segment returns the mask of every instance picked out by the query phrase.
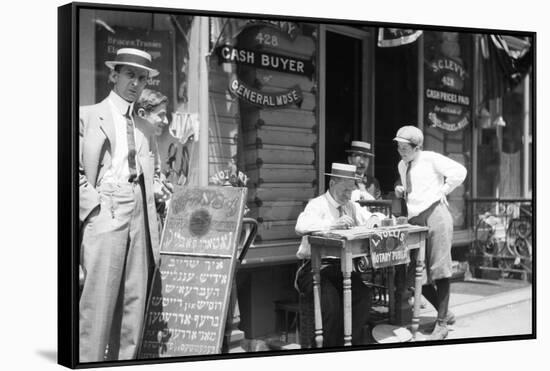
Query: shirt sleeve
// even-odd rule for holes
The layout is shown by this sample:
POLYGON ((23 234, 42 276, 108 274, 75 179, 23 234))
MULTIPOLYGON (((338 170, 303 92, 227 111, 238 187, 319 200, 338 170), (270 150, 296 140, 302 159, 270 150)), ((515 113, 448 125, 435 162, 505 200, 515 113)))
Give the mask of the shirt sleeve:
POLYGON ((357 225, 363 225, 367 224, 368 219, 373 215, 366 207, 362 207, 357 203, 354 202, 353 204, 356 210, 357 225))
POLYGON ((298 217, 297 222, 295 228, 296 234, 303 235, 317 231, 320 231, 329 229, 331 222, 325 218, 326 209, 325 211, 321 203, 316 199, 309 202, 304 210, 298 217))
POLYGON ((442 187, 442 191, 446 196, 450 193, 463 182, 467 174, 467 171, 465 167, 459 163, 447 157, 437 153, 434 153, 434 169, 439 173, 445 177, 445 182, 442 187))

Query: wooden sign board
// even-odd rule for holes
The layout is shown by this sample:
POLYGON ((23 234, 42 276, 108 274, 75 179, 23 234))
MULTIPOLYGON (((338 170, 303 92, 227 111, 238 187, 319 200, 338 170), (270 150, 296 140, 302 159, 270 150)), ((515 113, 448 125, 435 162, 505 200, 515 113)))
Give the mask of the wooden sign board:
POLYGON ((374 268, 381 268, 393 266, 401 264, 406 264, 410 262, 410 258, 406 244, 408 232, 407 231, 397 230, 379 230, 370 237, 370 246, 371 260, 374 268))
POLYGON ((175 190, 167 217, 161 244, 161 260, 154 276, 145 319, 143 337, 139 355, 140 359, 212 354, 220 354, 222 345, 228 307, 236 261, 237 243, 241 229, 247 189, 227 187, 180 187, 175 190))

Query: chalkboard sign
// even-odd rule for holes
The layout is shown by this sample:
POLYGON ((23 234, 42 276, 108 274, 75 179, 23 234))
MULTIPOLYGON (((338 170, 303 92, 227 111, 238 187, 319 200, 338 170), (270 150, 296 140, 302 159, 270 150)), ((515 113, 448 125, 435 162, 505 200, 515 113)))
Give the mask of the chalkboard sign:
POLYGON ((161 253, 181 254, 199 254, 231 257, 234 253, 236 241, 240 232, 247 188, 219 187, 202 187, 198 188, 182 187, 180 193, 175 193, 172 198, 161 245, 161 253))
POLYGON ((408 232, 399 230, 385 230, 381 229, 370 237, 370 250, 372 263, 374 268, 381 268, 393 266, 401 264, 406 264, 410 262, 410 258, 406 244, 408 232))
POLYGON ((219 354, 221 350, 236 259, 237 243, 241 228, 247 188, 217 187, 180 187, 175 190, 167 217, 161 244, 161 261, 155 273, 149 298, 139 359, 209 354, 219 354))

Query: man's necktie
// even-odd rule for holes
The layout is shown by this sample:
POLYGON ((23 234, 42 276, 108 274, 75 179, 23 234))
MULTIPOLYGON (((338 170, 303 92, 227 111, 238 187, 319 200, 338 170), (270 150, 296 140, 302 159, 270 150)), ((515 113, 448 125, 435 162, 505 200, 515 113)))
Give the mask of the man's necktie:
POLYGON ((131 118, 130 109, 131 105, 125 115, 126 122, 127 135, 128 149, 128 162, 130 175, 129 182, 133 182, 137 177, 136 162, 136 149, 134 131, 134 126, 131 118))
POLYGON ((337 208, 339 215, 339 217, 342 217, 344 214, 343 206, 341 205, 337 208))
POLYGON ((406 188, 405 197, 408 198, 408 196, 412 191, 412 184, 411 179, 410 172, 412 165, 412 161, 409 161, 407 164, 406 177, 406 188))

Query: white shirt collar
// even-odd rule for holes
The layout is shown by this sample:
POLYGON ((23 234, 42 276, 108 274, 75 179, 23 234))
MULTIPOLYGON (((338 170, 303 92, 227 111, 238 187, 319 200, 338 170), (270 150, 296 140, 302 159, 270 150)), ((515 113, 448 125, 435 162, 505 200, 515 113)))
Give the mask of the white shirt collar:
POLYGON ((342 206, 334 199, 330 193, 330 191, 327 191, 325 194, 325 195, 327 199, 328 203, 336 209, 338 209, 338 207, 342 206))
POLYGON ((128 111, 128 107, 130 107, 130 112, 133 112, 133 104, 135 103, 130 103, 125 100, 116 93, 113 91, 111 91, 108 98, 116 109, 123 115, 125 115, 128 111))

